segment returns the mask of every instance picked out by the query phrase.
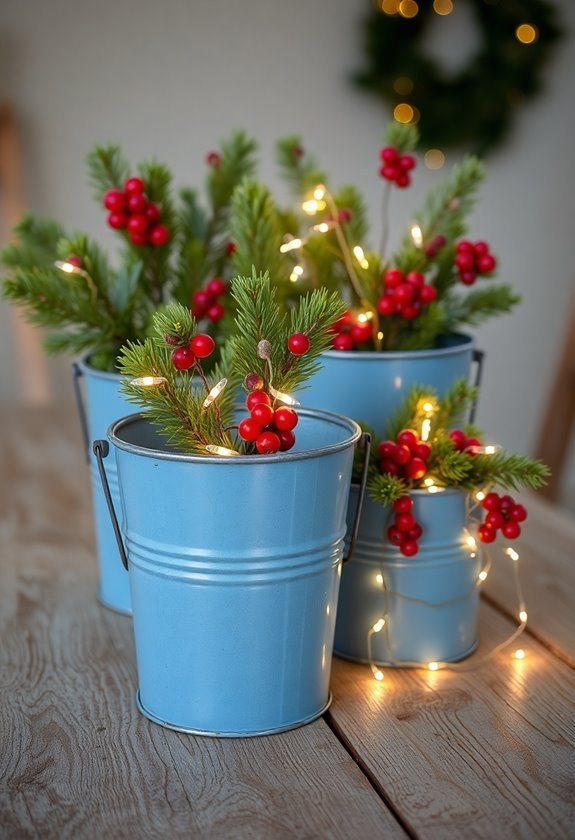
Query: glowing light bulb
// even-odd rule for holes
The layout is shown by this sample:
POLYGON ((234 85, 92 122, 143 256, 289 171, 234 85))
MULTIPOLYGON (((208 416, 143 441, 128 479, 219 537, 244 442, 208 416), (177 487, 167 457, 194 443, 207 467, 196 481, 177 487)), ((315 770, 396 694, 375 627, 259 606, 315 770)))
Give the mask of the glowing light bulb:
POLYGON ((439 15, 444 16, 450 14, 453 10, 453 5, 452 0, 434 0, 433 7, 434 11, 439 15))
POLYGON ((525 23, 518 26, 515 31, 515 35, 518 41, 523 44, 530 44, 536 41, 538 37, 538 31, 536 27, 530 24, 525 23))
POLYGON ((422 425, 420 437, 422 441, 427 441, 429 437, 431 430, 431 418, 426 418, 422 421, 422 425))
POLYGON ((161 384, 167 382, 166 378, 162 376, 156 376, 148 375, 145 376, 133 378, 130 382, 131 385, 142 387, 153 387, 161 384))
POLYGON ((382 340, 384 336, 384 333, 381 331, 380 330, 377 334, 377 336, 378 340, 382 340))
POLYGON ((434 410, 434 405, 430 402, 428 401, 424 403, 422 407, 423 411, 428 412, 433 412, 434 410))
POLYGON ((329 616, 330 614, 330 606, 331 605, 327 604, 326 609, 326 615, 329 616))
POLYGON ((416 247, 421 247, 423 240, 423 236, 421 228, 418 224, 414 224, 411 228, 411 231, 410 231, 412 239, 416 247))
POLYGON ((382 585, 383 583, 383 577, 380 573, 376 576, 376 580, 377 584, 382 585))
POLYGON ((416 16, 419 10, 419 6, 415 0, 401 0, 399 7, 399 14, 403 17, 407 18, 411 18, 416 16))
POLYGON ((439 668, 439 663, 437 662, 429 662, 427 668, 431 671, 437 671, 439 668))
POLYGON ((393 115, 395 120, 400 123, 407 124, 413 122, 415 116, 415 112, 412 106, 407 103, 399 103, 394 109, 393 115))
POLYGON ((331 223, 323 222, 313 226, 312 229, 315 232, 321 233, 325 233, 331 230, 333 226, 331 223))
POLYGON ((321 184, 317 186, 316 187, 313 192, 313 197, 318 201, 322 200, 324 197, 326 192, 326 188, 322 185, 321 184))
POLYGON ((382 629, 385 624, 385 619, 381 618, 374 624, 372 629, 374 633, 379 633, 382 629))
POLYGON ((353 253, 357 260, 360 266, 364 269, 369 269, 369 263, 365 256, 362 246, 357 245, 353 247, 353 253))
POLYGON ((518 649, 514 651, 513 656, 516 660, 521 660, 525 659, 526 653, 524 649, 518 649))
POLYGON ((375 679, 379 681, 381 681, 384 679, 384 675, 382 671, 380 669, 376 669, 373 673, 375 679))
POLYGON ((295 406, 300 405, 299 401, 287 394, 277 390, 270 383, 269 388, 270 392, 274 397, 287 405, 295 406))
POLYGON ((205 409, 210 406, 226 387, 228 381, 227 378, 223 378, 212 388, 206 397, 202 405, 202 408, 205 409))
POLYGON ((521 622, 525 623, 527 620, 528 616, 526 611, 525 610, 521 610, 518 615, 521 622))
POLYGON ((74 273, 78 271, 78 267, 66 261, 61 261, 59 260, 54 262, 54 266, 59 269, 66 273, 74 273))
POLYGON ((364 311, 366 312, 359 313, 357 317, 357 321, 361 323, 365 323, 373 318, 373 312, 369 311, 364 311))
POLYGON ((519 559, 519 555, 513 548, 509 547, 505 548, 505 553, 509 556, 512 561, 517 562, 519 559))
POLYGON ((486 580, 488 576, 488 572, 484 570, 481 570, 478 576, 480 581, 484 581, 486 580))
POLYGON ((207 444, 204 448, 211 454, 226 456, 239 456, 239 453, 236 451, 219 445, 207 444))
POLYGON ((434 485, 434 480, 430 477, 428 477, 424 479, 424 482, 423 482, 426 487, 430 487, 434 485))
POLYGON ((475 495, 475 499, 480 502, 484 500, 486 495, 483 491, 478 491, 475 495))
POLYGON ((304 268, 300 265, 295 265, 289 277, 291 282, 296 282, 302 276, 304 272, 304 268))
POLYGON ((468 546, 472 548, 476 548, 477 544, 475 539, 472 535, 468 535, 465 541, 468 546))
POLYGON ((287 252, 301 248, 303 244, 302 240, 298 238, 292 238, 286 242, 281 245, 279 249, 281 253, 287 253, 287 252))

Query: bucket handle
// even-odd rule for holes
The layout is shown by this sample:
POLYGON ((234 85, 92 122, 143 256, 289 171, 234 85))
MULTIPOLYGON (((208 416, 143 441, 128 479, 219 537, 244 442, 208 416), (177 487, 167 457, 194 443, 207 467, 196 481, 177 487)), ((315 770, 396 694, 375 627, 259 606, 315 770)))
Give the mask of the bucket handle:
MULTIPOLYGON (((483 371, 483 367, 485 355, 484 351, 477 349, 473 349, 472 362, 476 365, 474 381, 473 384, 475 388, 479 389, 481 385, 483 371)), ((478 398, 474 400, 470 409, 469 420, 470 424, 474 422, 477 408, 478 398)))
POLYGON ((103 459, 107 457, 109 453, 109 443, 105 440, 95 440, 93 444, 93 451, 96 458, 105 497, 118 547, 122 563, 125 569, 128 570, 128 561, 119 526, 108 482, 103 459))
POLYGON ((346 563, 350 561, 353 555, 359 528, 360 520, 366 488, 370 459, 371 445, 372 441, 371 434, 364 432, 358 442, 358 448, 364 450, 364 456, 358 494, 358 499, 353 526, 351 530, 351 535, 347 554, 341 562, 346 563))
POLYGON ((87 423, 87 419, 82 389, 79 380, 84 376, 78 363, 74 362, 72 365, 73 377, 73 386, 80 422, 87 462, 89 462, 89 436, 87 423))

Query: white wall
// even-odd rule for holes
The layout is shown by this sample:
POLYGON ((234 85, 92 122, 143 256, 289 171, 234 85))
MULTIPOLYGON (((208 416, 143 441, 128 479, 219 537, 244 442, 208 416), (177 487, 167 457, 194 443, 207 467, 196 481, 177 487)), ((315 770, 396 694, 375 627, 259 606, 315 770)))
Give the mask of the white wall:
MULTIPOLYGON (((247 0, 216 3, 212 0, 97 0, 4 0, 0 26, 0 98, 9 97, 19 110, 28 207, 110 242, 103 214, 93 201, 85 180, 83 156, 97 142, 119 142, 133 161, 154 155, 170 164, 179 184, 201 182, 204 154, 233 129, 241 126, 261 141, 262 175, 275 184, 272 150, 274 138, 299 131, 332 175, 332 183, 355 182, 364 193, 373 214, 376 245, 381 183, 375 174, 378 151, 387 117, 381 105, 349 85, 348 77, 360 64, 361 19, 370 3, 345 0, 247 0)), ((479 344, 487 351, 486 373, 479 419, 493 438, 516 450, 532 448, 571 301, 575 277, 573 159, 574 114, 572 92, 575 64, 573 41, 567 36, 554 54, 544 94, 520 111, 510 141, 488 160, 489 176, 472 220, 471 237, 489 240, 500 261, 501 273, 525 298, 513 316, 497 319, 478 331, 479 344)), ((7 304, 0 304, 0 397, 17 397, 20 373, 14 374, 7 304)), ((414 188, 398 196, 394 211, 396 238, 426 189, 441 176, 419 167, 414 188)), ((448 42, 473 44, 464 16, 453 16, 448 42)), ((52 393, 69 394, 67 366, 61 361, 52 370, 52 393)), ((566 27, 575 28, 575 3, 562 0, 558 4, 566 27)))

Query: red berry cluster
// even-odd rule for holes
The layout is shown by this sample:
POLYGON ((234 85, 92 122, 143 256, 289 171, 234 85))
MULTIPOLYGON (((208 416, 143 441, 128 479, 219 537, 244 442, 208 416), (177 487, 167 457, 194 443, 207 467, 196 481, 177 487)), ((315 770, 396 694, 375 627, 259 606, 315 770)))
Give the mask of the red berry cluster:
POLYGON ((408 320, 412 320, 418 317, 424 307, 428 306, 437 296, 437 292, 434 286, 425 283, 425 278, 420 272, 410 271, 405 275, 399 269, 391 268, 383 272, 382 276, 383 288, 383 293, 377 302, 377 310, 381 315, 386 316, 397 314, 408 320))
POLYGON ((475 283, 477 275, 482 275, 489 274, 496 268, 496 260, 489 251, 489 245, 485 242, 481 241, 474 243, 465 240, 461 240, 456 246, 455 265, 458 271, 461 282, 467 285, 471 285, 475 283))
MULTIPOLYGON (((215 342, 209 335, 202 333, 197 333, 190 341, 188 345, 178 347, 173 350, 172 355, 172 362, 177 370, 187 370, 195 364, 197 360, 209 357, 215 349, 215 342)), ((170 336, 165 338, 168 344, 174 343, 170 336)))
POLYGON ((405 188, 410 184, 411 180, 409 173, 416 165, 416 160, 412 155, 406 154, 400 154, 396 148, 388 145, 380 150, 380 158, 382 162, 379 172, 380 176, 386 180, 393 182, 400 188, 405 188))
POLYGON ((192 313, 197 320, 207 318, 214 323, 219 322, 225 314, 225 310, 222 304, 217 300, 227 292, 227 285, 221 278, 215 277, 208 281, 204 288, 197 290, 193 296, 193 300, 192 313))
POLYGON ((135 246, 141 246, 149 244, 155 246, 164 246, 169 240, 171 234, 165 225, 160 224, 161 212, 158 206, 154 203, 149 201, 145 194, 145 185, 142 179, 135 177, 126 179, 123 190, 116 188, 107 191, 103 198, 103 206, 110 211, 107 218, 107 223, 111 228, 119 230, 127 229, 130 240, 135 246))
POLYGON ((421 525, 417 522, 412 512, 413 502, 409 496, 405 495, 396 500, 393 504, 393 508, 395 515, 394 521, 387 531, 388 538, 393 545, 397 546, 403 555, 409 557, 416 555, 419 549, 418 540, 423 533, 421 525))
POLYGON ((286 406, 282 406, 274 410, 269 395, 261 390, 254 390, 247 395, 246 406, 250 412, 250 416, 241 420, 238 429, 240 437, 247 442, 254 443, 259 454, 270 454, 291 449, 295 442, 295 436, 292 430, 296 427, 299 418, 295 410, 286 406))
MULTIPOLYGON (((463 431, 459 429, 454 429, 448 433, 450 438, 451 439, 456 450, 463 453, 471 447, 477 446, 481 446, 481 442, 477 438, 471 437, 467 437, 463 431)), ((471 451, 467 454, 473 454, 471 451)))
POLYGON ((515 539, 521 535, 520 523, 527 519, 527 512, 524 506, 518 503, 509 495, 500 496, 494 492, 489 492, 482 501, 482 507, 487 511, 484 522, 478 527, 478 538, 485 543, 492 543, 496 538, 499 529, 506 539, 515 539))
POLYGON ((358 345, 362 345, 370 341, 373 336, 372 326, 369 320, 362 321, 354 320, 351 310, 347 310, 335 323, 329 331, 333 333, 332 346, 335 350, 346 351, 355 350, 358 345))
POLYGON ((429 444, 420 440, 417 433, 412 429, 403 429, 397 436, 396 441, 388 440, 382 441, 377 448, 380 459, 380 468, 382 472, 410 480, 418 480, 424 477, 427 470, 427 462, 431 453, 431 448, 429 444))

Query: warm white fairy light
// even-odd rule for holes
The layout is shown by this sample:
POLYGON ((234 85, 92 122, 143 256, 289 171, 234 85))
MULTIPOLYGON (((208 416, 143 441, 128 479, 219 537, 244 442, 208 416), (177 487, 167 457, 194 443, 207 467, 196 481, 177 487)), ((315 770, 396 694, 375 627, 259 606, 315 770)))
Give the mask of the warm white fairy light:
POLYGON ((206 444, 205 449, 211 454, 226 456, 237 456, 240 454, 236 451, 222 446, 211 444, 206 444))
POLYGON ((202 405, 203 410, 207 408, 212 404, 225 388, 228 382, 227 378, 223 378, 212 388, 206 397, 202 405))
POLYGON ((313 197, 318 201, 320 201, 325 197, 326 189, 323 185, 317 185, 313 192, 313 197))
POLYGON ((523 608, 518 614, 519 619, 522 623, 526 623, 527 621, 528 616, 526 611, 523 608))
POLYGON ((504 550, 508 557, 509 556, 512 561, 517 562, 519 559, 519 554, 512 547, 508 547, 504 550))
POLYGON ((524 649, 519 648, 514 651, 513 656, 516 660, 521 660, 525 659, 526 653, 524 649))
POLYGON ((445 488, 434 484, 435 485, 431 485, 427 488, 427 492, 430 494, 437 494, 441 493, 445 491, 445 488))
POLYGON ((291 282, 296 282, 303 275, 304 271, 303 266, 299 265, 295 265, 291 273, 289 278, 291 282))
POLYGON ((421 228, 418 224, 414 224, 411 228, 411 231, 410 231, 412 239, 416 247, 421 248, 423 241, 423 236, 421 228))
POLYGON ((298 238, 292 238, 282 244, 279 249, 281 253, 287 253, 293 250, 300 249, 304 244, 302 239, 298 238))
POLYGON ((479 502, 482 502, 485 498, 486 494, 482 491, 478 491, 475 495, 475 499, 479 502))
POLYGON ((384 333, 381 331, 380 330, 377 334, 377 339, 381 341, 384 337, 384 333))
POLYGON ((423 402, 422 408, 424 412, 433 412, 435 409, 434 404, 428 401, 424 403, 423 402))
POLYGON ((429 671, 435 671, 439 670, 439 663, 434 661, 430 662, 429 662, 427 666, 429 671))
POLYGON ((60 270, 66 273, 70 274, 74 274, 85 277, 89 277, 90 276, 87 271, 76 265, 70 262, 58 260, 54 262, 54 266, 60 270))
POLYGON ((294 398, 290 395, 282 392, 276 389, 270 384, 269 386, 269 390, 273 397, 279 400, 287 405, 294 406, 300 405, 300 402, 294 398))
POLYGON ((382 671, 378 668, 374 668, 376 669, 373 669, 373 675, 376 680, 381 681, 384 679, 384 675, 382 671))
POLYGON ((500 445, 473 445, 468 447, 467 447, 466 451, 472 454, 476 455, 480 454, 489 455, 493 455, 502 450, 500 445))
POLYGON ((326 193, 326 189, 323 185, 319 185, 314 188, 311 199, 310 197, 302 203, 302 208, 305 213, 309 215, 313 215, 326 208, 326 201, 324 200, 326 193))
POLYGON ((369 311, 358 313, 357 320, 360 323, 365 323, 373 318, 373 312, 369 311))
POLYGON ((334 226, 333 223, 323 222, 312 227, 312 231, 319 233, 326 233, 333 229, 334 226))
POLYGON ((166 378, 162 376, 158 376, 146 375, 148 376, 137 377, 130 380, 130 384, 134 386, 145 387, 153 387, 168 382, 166 378))
POLYGON ((485 570, 481 570, 483 571, 480 571, 478 577, 480 582, 481 581, 482 582, 486 580, 488 576, 488 572, 485 570))
POLYGON ((424 442, 428 440, 431 430, 431 418, 425 418, 422 422, 422 426, 420 435, 420 439, 424 442))
POLYGON ((385 624, 385 619, 381 618, 374 624, 372 629, 374 633, 378 633, 381 631, 385 624))
POLYGON ((361 267, 366 270, 369 268, 369 262, 366 258, 363 249, 360 245, 357 245, 352 248, 353 253, 361 267))
POLYGON ((475 549, 477 546, 477 544, 475 539, 472 535, 468 535, 465 540, 466 544, 471 548, 475 549))
POLYGON ((383 575, 381 574, 377 574, 376 579, 376 581, 378 585, 382 585, 383 583, 383 575))

